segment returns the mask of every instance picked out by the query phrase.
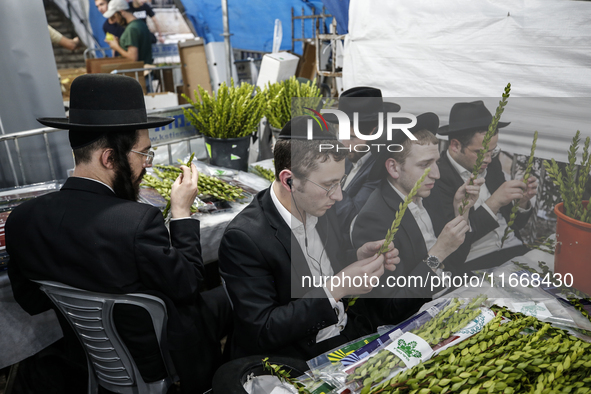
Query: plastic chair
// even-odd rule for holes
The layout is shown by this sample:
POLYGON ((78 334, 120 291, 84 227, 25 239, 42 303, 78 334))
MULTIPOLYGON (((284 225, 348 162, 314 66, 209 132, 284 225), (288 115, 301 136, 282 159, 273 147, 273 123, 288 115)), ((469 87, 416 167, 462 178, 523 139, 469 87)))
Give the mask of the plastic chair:
POLYGON ((88 394, 98 394, 98 385, 117 393, 149 394, 165 393, 177 378, 173 364, 165 345, 167 314, 164 302, 157 297, 144 294, 133 294, 117 295, 96 293, 71 287, 58 282, 42 281, 35 281, 67 319, 81 342, 86 353, 89 373, 88 394), (130 304, 144 308, 150 315, 168 374, 165 379, 150 383, 144 381, 129 351, 118 335, 112 317, 114 304, 130 304))

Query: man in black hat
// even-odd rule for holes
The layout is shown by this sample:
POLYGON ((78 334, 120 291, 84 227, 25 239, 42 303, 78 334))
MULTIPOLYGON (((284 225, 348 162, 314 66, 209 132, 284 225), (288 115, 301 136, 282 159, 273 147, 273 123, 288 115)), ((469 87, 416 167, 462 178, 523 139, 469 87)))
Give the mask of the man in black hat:
MULTIPOLYGON (((347 239, 349 239, 349 231, 351 223, 366 202, 369 196, 380 182, 367 180, 375 161, 375 156, 371 154, 368 144, 372 142, 361 138, 374 134, 379 124, 380 113, 395 112, 400 111, 400 106, 394 103, 383 103, 381 89, 369 87, 356 87, 343 92, 339 98, 338 109, 348 116, 350 123, 347 135, 349 138, 340 140, 348 151, 345 166, 347 179, 343 187, 343 199, 335 204, 337 216, 347 239), (359 120, 354 123, 356 112, 359 120)), ((338 123, 338 119, 330 113, 324 116, 328 122, 338 123)), ((383 121, 382 128, 387 124, 383 121)))
POLYGON ((381 180, 378 187, 371 195, 356 219, 353 227, 352 238, 354 246, 383 237, 390 228, 402 203, 426 169, 431 169, 404 214, 394 240, 395 247, 399 250, 401 261, 396 270, 388 275, 397 278, 395 282, 386 277, 386 288, 380 291, 392 292, 398 296, 427 298, 433 295, 431 288, 409 280, 412 277, 421 277, 424 283, 430 283, 435 275, 442 275, 443 270, 456 274, 456 268, 462 265, 468 252, 470 243, 466 236, 469 230, 467 219, 468 209, 464 215, 459 215, 457 208, 467 191, 470 197, 470 204, 474 203, 478 195, 479 187, 460 184, 454 195, 455 217, 448 222, 440 213, 439 202, 429 197, 434 186, 438 182, 439 174, 437 163, 439 156, 437 140, 433 133, 437 131, 440 119, 433 113, 425 113, 417 117, 417 124, 408 130, 415 136, 416 141, 410 140, 404 132, 398 131, 389 142, 386 136, 380 141, 383 145, 369 178, 381 180), (396 287, 390 284, 397 283, 396 287))
MULTIPOLYGON (((119 294, 146 293, 158 296, 166 302, 168 318, 167 332, 169 349, 180 379, 183 392, 202 392, 210 387, 213 374, 220 361, 220 344, 216 339, 218 327, 212 307, 224 307, 223 290, 201 296, 204 268, 201 254, 199 221, 190 218, 190 208, 198 194, 196 166, 182 166, 182 173, 172 185, 170 234, 165 226, 162 214, 157 208, 137 202, 139 185, 147 167, 151 166, 154 157, 147 129, 167 125, 174 119, 147 116, 141 86, 134 78, 104 74, 91 74, 78 77, 71 86, 70 118, 42 118, 37 120, 44 125, 68 130, 76 165, 73 176, 67 179, 60 191, 23 203, 12 212, 6 225, 7 250, 10 255, 8 270, 15 299, 29 314, 36 314, 51 308, 52 304, 32 280, 50 280, 95 292, 119 294)), ((150 319, 140 307, 118 305, 114 312, 115 323, 145 379, 152 382, 166 376, 150 319)), ((66 333, 70 329, 66 322, 62 327, 66 333)))
MULTIPOLYGON (((506 181, 499 158, 498 133, 497 129, 489 144, 479 176, 486 181, 481 187, 479 199, 474 206, 474 212, 470 216, 474 239, 466 264, 466 271, 497 266, 516 256, 522 255, 529 250, 522 242, 517 231, 510 234, 501 250, 501 240, 507 226, 514 201, 519 201, 519 211, 512 227, 516 231, 525 226, 532 212, 530 200, 537 194, 537 179, 532 176, 527 181, 527 185, 521 180, 506 181)), ((477 159, 478 153, 483 147, 483 140, 493 116, 481 100, 467 103, 457 103, 451 108, 449 125, 440 129, 438 134, 449 137, 449 148, 442 153, 440 163, 441 179, 437 182, 432 195, 440 201, 448 218, 452 213, 452 201, 454 191, 469 178, 477 159)), ((509 123, 499 121, 498 128, 506 127, 509 123)))
POLYGON ((365 244, 356 250, 346 250, 340 239, 340 227, 332 206, 342 198, 342 185, 345 179, 344 159, 347 152, 335 149, 339 144, 334 135, 318 125, 310 116, 293 118, 282 130, 274 149, 275 180, 269 188, 259 193, 254 199, 227 227, 219 249, 220 273, 224 279, 232 304, 237 329, 230 344, 232 357, 239 357, 256 354, 283 355, 307 360, 344 343, 375 331, 378 325, 399 322, 417 310, 421 304, 404 300, 360 300, 347 310, 348 305, 343 297, 363 294, 372 291, 370 278, 382 276, 384 269, 394 270, 398 262, 397 253, 390 244, 390 251, 378 257, 376 253, 384 240, 365 244), (331 279, 341 277, 369 279, 360 282, 331 279), (307 140, 307 129, 313 129, 313 139, 307 140))

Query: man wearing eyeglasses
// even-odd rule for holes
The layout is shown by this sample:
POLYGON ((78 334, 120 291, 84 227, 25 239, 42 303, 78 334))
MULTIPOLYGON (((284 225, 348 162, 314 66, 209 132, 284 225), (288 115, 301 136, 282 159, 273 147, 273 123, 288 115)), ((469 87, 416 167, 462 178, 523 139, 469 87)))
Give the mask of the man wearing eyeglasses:
MULTIPOLYGON (((470 214, 471 226, 474 233, 474 239, 466 263, 467 271, 497 266, 516 256, 522 255, 529 250, 522 242, 517 231, 511 233, 501 248, 501 240, 508 224, 513 201, 518 201, 519 211, 512 226, 512 230, 519 230, 525 226, 531 214, 531 200, 537 193, 538 180, 532 176, 527 180, 527 185, 520 179, 506 181, 498 156, 500 152, 497 129, 489 144, 480 172, 479 177, 485 179, 485 183, 481 187, 479 198, 474 206, 474 212, 470 214)), ((443 152, 439 164, 441 177, 435 184, 433 198, 439 199, 444 210, 451 216, 453 196, 458 187, 469 178, 477 159, 479 151, 483 148, 483 140, 493 116, 481 100, 467 103, 457 103, 451 108, 449 125, 439 129, 438 135, 448 136, 449 144, 447 151, 443 152)), ((498 128, 506 127, 509 122, 499 122, 498 128)))
POLYGON ((219 267, 233 306, 235 328, 239 327, 229 345, 232 358, 264 354, 291 356, 307 360, 349 341, 374 332, 379 325, 397 323, 414 313, 422 304, 415 300, 396 300, 360 299, 350 308, 346 297, 370 293, 373 289, 370 280, 350 283, 322 282, 325 277, 376 277, 376 281, 386 270, 394 271, 398 262, 398 251, 390 244, 388 253, 377 255, 383 239, 361 245, 357 250, 347 250, 341 235, 342 230, 333 207, 336 202, 342 199, 345 168, 344 160, 347 153, 338 142, 335 135, 321 127, 308 116, 294 118, 282 130, 274 149, 275 180, 269 189, 262 191, 227 227, 219 249, 219 267), (307 126, 313 129, 313 140, 307 140, 307 126), (332 145, 330 149, 319 150, 321 145, 332 145))
MULTIPOLYGON (((167 125, 174 119, 147 116, 142 88, 134 78, 106 74, 87 74, 72 82, 69 118, 39 118, 43 125, 68 130, 76 165, 73 176, 67 179, 60 191, 23 203, 12 212, 6 225, 7 250, 10 256, 8 271, 15 299, 29 314, 36 314, 50 308, 52 304, 32 280, 51 280, 93 292, 113 294, 145 293, 157 296, 166 303, 168 348, 180 380, 182 393, 202 393, 210 388, 213 375, 222 360, 218 335, 224 330, 216 324, 224 319, 215 307, 226 305, 228 318, 230 307, 222 288, 203 293, 204 266, 201 254, 199 221, 190 218, 190 208, 198 193, 198 175, 195 165, 190 168, 181 165, 182 173, 172 185, 171 198, 172 219, 167 230, 161 211, 155 207, 137 202, 140 181, 153 159, 148 129, 167 125)), ((113 312, 114 324, 135 361, 144 381, 151 382, 167 377, 151 321, 144 310, 131 305, 117 305, 113 312)), ((68 350, 80 348, 75 337, 67 346, 68 350)), ((72 340, 73 335, 65 322, 64 329, 66 339, 72 340)))

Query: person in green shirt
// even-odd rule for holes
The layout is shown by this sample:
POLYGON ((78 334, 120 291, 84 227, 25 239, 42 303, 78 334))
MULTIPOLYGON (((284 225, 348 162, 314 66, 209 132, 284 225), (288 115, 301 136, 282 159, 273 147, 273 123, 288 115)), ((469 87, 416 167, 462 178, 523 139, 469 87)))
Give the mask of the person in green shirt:
POLYGON ((142 61, 146 64, 153 64, 151 35, 147 25, 136 18, 129 10, 129 5, 126 0, 111 0, 108 5, 108 10, 102 15, 107 18, 113 18, 116 22, 125 27, 125 30, 119 39, 114 39, 106 41, 111 48, 119 53, 122 57, 137 61, 142 61))

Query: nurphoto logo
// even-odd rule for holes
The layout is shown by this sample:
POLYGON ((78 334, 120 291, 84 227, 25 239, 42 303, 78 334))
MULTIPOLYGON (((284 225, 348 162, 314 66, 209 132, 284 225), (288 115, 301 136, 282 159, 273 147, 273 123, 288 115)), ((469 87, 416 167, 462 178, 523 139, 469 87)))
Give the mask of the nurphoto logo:
MULTIPOLYGON (((387 112, 385 117, 383 112, 378 112, 378 124, 372 134, 364 134, 359 131, 359 112, 353 112, 353 122, 351 123, 348 115, 344 112, 337 109, 321 109, 320 112, 308 107, 303 107, 307 110, 311 112, 312 119, 308 119, 307 126, 307 140, 313 140, 313 120, 322 128, 329 129, 326 121, 322 114, 332 114, 336 116, 338 120, 338 139, 342 141, 351 139, 351 127, 356 137, 365 141, 374 141, 380 138, 385 130, 387 141, 392 141, 393 130, 401 130, 411 140, 418 140, 409 130, 417 124, 417 119, 415 115, 409 113, 387 112), (405 120, 409 120, 409 122, 400 122, 405 120), (384 128, 384 120, 386 124, 384 128)), ((403 147, 399 144, 373 143, 371 144, 357 144, 353 147, 349 146, 345 147, 336 146, 337 150, 353 150, 356 152, 369 152, 372 146, 379 152, 381 148, 393 153, 402 151, 403 147)), ((327 150, 335 148, 333 144, 320 144, 320 151, 327 150)))

